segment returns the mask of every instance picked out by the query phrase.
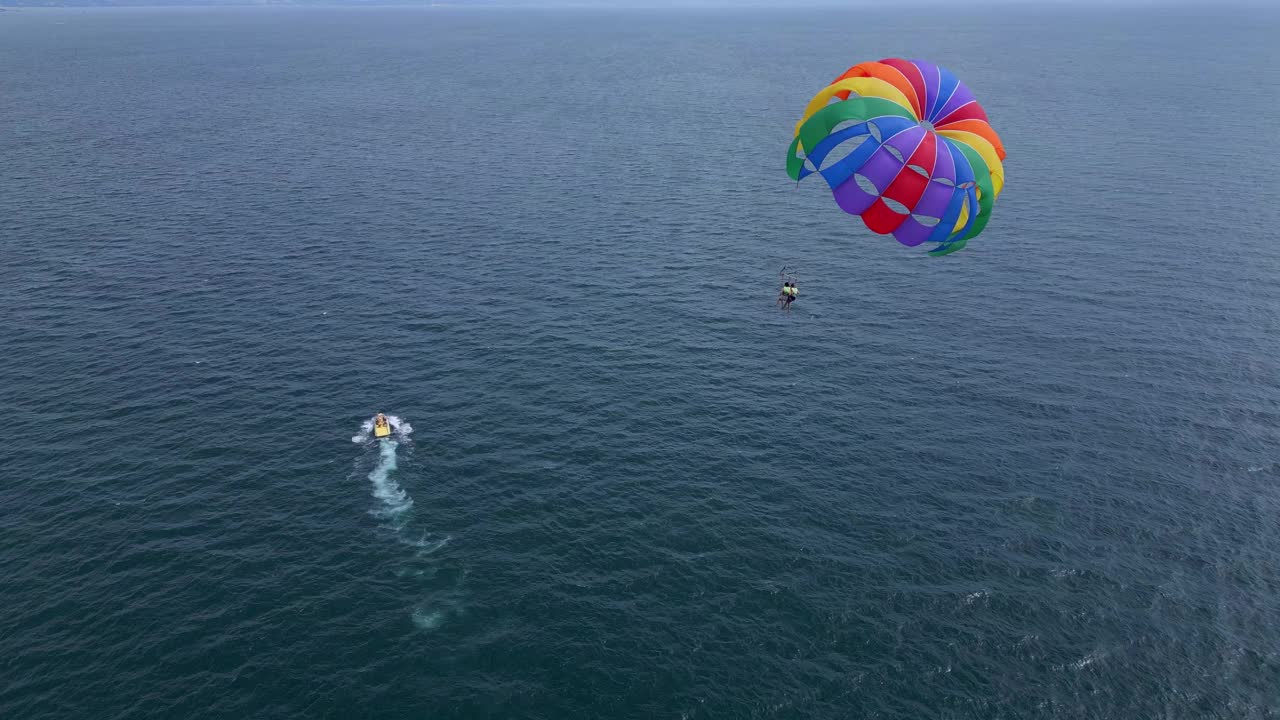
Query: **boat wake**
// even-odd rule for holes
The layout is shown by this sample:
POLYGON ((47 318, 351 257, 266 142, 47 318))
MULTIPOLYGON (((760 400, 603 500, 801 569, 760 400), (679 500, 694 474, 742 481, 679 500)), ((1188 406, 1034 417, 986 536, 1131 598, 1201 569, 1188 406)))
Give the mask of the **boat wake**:
MULTIPOLYGON (((377 447, 376 462, 367 475, 375 505, 368 512, 381 520, 380 527, 390 532, 398 543, 412 549, 412 555, 396 563, 395 576, 416 585, 438 583, 437 574, 444 565, 436 554, 447 546, 452 538, 448 536, 439 537, 425 531, 417 532, 412 525, 414 500, 398 481, 399 459, 398 454, 402 446, 409 450, 413 445, 406 440, 413 429, 409 423, 395 416, 388 416, 394 432, 393 436, 372 442, 373 419, 365 421, 352 440, 370 449, 377 447)), ((417 630, 434 630, 453 616, 461 613, 461 600, 451 597, 442 597, 435 591, 425 597, 420 596, 410 609, 410 619, 417 630)), ((363 460, 357 463, 365 466, 369 456, 362 453, 363 460)))
POLYGON ((400 443, 391 439, 381 439, 379 443, 379 460, 368 476, 374 497, 379 501, 379 505, 372 513, 387 519, 398 532, 403 526, 405 521, 403 514, 413 506, 413 500, 398 483, 393 476, 397 468, 397 449, 400 443))

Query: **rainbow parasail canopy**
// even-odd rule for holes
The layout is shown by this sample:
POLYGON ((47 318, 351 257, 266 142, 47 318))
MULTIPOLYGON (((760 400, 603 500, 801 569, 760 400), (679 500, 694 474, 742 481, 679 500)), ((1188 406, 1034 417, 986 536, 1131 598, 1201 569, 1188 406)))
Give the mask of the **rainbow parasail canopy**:
POLYGON ((787 160, 787 173, 796 181, 816 172, 826 179, 841 210, 861 217, 871 231, 892 235, 907 247, 939 242, 928 254, 940 257, 960 249, 984 229, 1004 183, 1004 147, 972 92, 953 73, 930 62, 892 58, 853 66, 815 96, 797 125, 787 160))

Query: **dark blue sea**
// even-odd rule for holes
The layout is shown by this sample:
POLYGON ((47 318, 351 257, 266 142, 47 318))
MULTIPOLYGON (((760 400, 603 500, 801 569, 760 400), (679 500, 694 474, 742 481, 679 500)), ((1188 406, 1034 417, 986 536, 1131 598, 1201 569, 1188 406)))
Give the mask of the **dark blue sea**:
POLYGON ((1280 218, 1273 163, 1280 154, 1280 13, 1265 9, 961 7, 644 10, 285 8, 23 10, 0 13, 0 708, 4 720, 365 718, 462 719, 1266 719, 1280 717, 1280 218), (852 63, 892 56, 934 59, 972 87, 1008 147, 1007 183, 987 230, 956 255, 935 259, 872 233, 837 208, 822 181, 790 182, 783 166, 794 123, 813 94, 852 63), (789 314, 774 307, 781 266, 794 267, 804 293, 789 314), (393 440, 370 440, 365 423, 379 410, 399 419, 393 440))

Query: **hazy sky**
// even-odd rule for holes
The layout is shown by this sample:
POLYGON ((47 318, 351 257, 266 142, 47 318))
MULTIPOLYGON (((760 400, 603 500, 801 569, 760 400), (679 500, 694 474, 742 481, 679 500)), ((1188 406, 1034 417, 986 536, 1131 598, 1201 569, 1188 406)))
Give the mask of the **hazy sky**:
MULTIPOLYGON (((883 0, 0 0, 0 7, 35 6, 127 5, 132 6, 159 5, 168 6, 191 5, 400 5, 405 6, 422 5, 541 7, 773 7, 782 9, 802 6, 831 5, 850 7, 861 5, 884 5, 883 0)), ((1097 6, 1189 6, 1204 5, 1203 0, 964 0, 965 4, 971 6, 995 5, 1048 6, 1054 5, 1097 6)), ((1214 5, 1272 7, 1280 0, 1215 0, 1214 5)), ((892 0, 894 4, 958 6, 958 0, 892 0)))
MULTIPOLYGON (((528 8, 540 7, 553 8, 767 8, 788 9, 809 6, 831 6, 851 8, 862 6, 886 7, 886 0, 0 0, 0 8, 76 6, 202 6, 215 5, 328 6, 398 6, 402 7, 459 6, 528 8)), ((951 9, 993 6, 1052 7, 1056 6, 1133 8, 1154 6, 1177 7, 1209 7, 1204 0, 889 0, 894 5, 928 6, 935 5, 951 9)), ((1280 0, 1213 0, 1213 7, 1280 9, 1280 0)))

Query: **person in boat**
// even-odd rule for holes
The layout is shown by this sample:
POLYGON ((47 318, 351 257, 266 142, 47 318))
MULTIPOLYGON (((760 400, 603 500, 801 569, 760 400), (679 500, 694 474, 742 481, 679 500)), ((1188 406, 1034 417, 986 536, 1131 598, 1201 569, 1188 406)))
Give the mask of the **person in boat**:
POLYGON ((387 427, 389 422, 385 415, 381 413, 378 413, 375 418, 375 426, 380 428, 387 427))

